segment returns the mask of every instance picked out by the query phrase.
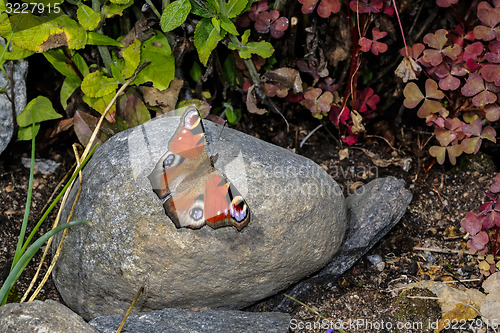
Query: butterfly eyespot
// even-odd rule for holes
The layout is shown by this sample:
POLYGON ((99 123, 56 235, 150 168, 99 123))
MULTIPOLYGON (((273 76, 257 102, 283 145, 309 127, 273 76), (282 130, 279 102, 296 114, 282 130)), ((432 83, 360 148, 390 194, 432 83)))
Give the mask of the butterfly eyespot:
POLYGON ((196 221, 200 220, 203 216, 203 210, 200 208, 197 207, 190 210, 189 215, 192 219, 196 221))
POLYGON ((166 168, 170 168, 174 163, 175 159, 175 155, 174 154, 170 154, 164 159, 163 163, 163 167, 166 168))
POLYGON ((192 129, 196 127, 199 123, 201 118, 196 110, 190 110, 186 115, 184 119, 185 127, 189 129, 192 129))
POLYGON ((231 215, 235 220, 239 222, 245 219, 247 215, 248 210, 245 202, 241 196, 237 196, 231 201, 230 210, 231 215))

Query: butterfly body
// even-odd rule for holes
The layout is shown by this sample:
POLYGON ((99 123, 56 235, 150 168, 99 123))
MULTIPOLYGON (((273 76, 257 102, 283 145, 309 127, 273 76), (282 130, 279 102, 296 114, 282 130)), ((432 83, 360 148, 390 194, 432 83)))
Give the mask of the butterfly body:
POLYGON ((175 133, 169 141, 168 150, 159 160, 149 177, 153 190, 163 202, 164 209, 177 228, 186 227, 194 229, 200 228, 206 224, 214 228, 229 226, 234 226, 240 231, 249 223, 250 211, 246 202, 236 189, 221 171, 215 168, 213 157, 208 155, 208 144, 202 122, 198 112, 194 107, 190 106, 186 110, 175 133))

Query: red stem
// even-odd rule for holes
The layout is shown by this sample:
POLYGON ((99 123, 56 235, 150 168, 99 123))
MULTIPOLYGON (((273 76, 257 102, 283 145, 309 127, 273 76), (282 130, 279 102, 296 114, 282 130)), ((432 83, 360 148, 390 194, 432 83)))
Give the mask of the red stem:
POLYGON ((495 257, 500 251, 500 243, 498 242, 498 238, 500 235, 500 227, 495 227, 495 230, 492 241, 492 253, 495 257))
MULTIPOLYGON (((356 25, 350 25, 350 29, 352 42, 352 48, 351 57, 349 78, 347 87, 345 91, 344 98, 339 115, 339 119, 342 114, 350 95, 352 95, 352 100, 354 105, 357 83, 357 78, 359 74, 358 70, 357 70, 360 62, 361 48, 360 50, 359 41, 360 37, 356 29, 356 25)), ((363 35, 366 33, 364 27, 366 17, 363 15, 358 23, 359 25, 363 27, 363 35)), ((347 12, 348 22, 351 22, 351 12, 349 6, 346 6, 347 12)))

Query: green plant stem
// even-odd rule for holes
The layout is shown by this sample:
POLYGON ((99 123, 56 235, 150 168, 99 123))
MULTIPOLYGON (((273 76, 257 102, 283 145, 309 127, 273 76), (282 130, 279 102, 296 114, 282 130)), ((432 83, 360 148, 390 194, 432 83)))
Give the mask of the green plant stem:
POLYGON ((30 234, 25 242, 21 251, 23 252, 29 244, 31 240, 41 225, 64 194, 73 181, 77 176, 79 172, 86 164, 92 155, 97 146, 96 144, 94 147, 78 168, 75 171, 65 186, 46 211, 41 218, 30 234))
MULTIPOLYGON (((102 45, 97 46, 97 47, 103 61, 105 67, 109 75, 111 73, 111 69, 110 65, 112 61, 111 56, 107 47, 102 45)), ((102 12, 101 11, 101 5, 99 0, 92 0, 92 9, 98 13, 102 12)), ((103 32, 102 28, 98 28, 97 32, 102 33, 103 32)))
POLYGON ((76 220, 59 226, 49 231, 35 241, 20 258, 12 270, 3 284, 0 290, 0 299, 2 299, 2 303, 0 305, 4 305, 7 300, 8 294, 13 285, 29 262, 41 246, 57 233, 61 231, 66 228, 85 223, 89 224, 89 221, 85 220, 76 220))
MULTIPOLYGON (((247 68, 249 71, 252 80, 254 84, 259 85, 260 85, 260 78, 258 74, 254 64, 251 59, 243 59, 247 68)), ((239 40, 234 35, 230 34, 228 34, 231 41, 232 42, 240 47, 244 47, 243 46, 239 40)))
POLYGON ((31 159, 29 181, 28 186, 28 190, 24 215, 20 232, 13 261, 11 267, 10 271, 12 271, 15 265, 23 253, 22 248, 23 245, 28 222, 31 204, 33 184, 34 178, 35 150, 35 125, 34 114, 35 113, 31 112, 32 118, 32 134, 31 159))
MULTIPOLYGON (((155 14, 158 18, 161 18, 161 14, 156 8, 152 2, 151 0, 145 0, 146 2, 150 7, 155 14)), ((165 6, 166 8, 166 5, 165 6)))

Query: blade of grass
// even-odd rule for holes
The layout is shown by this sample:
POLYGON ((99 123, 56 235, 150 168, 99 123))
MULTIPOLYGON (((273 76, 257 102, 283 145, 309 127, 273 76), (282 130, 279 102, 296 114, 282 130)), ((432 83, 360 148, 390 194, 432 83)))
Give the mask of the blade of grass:
POLYGON ((64 229, 81 224, 86 223, 90 225, 90 222, 86 220, 77 220, 69 223, 63 224, 49 231, 35 241, 26 251, 19 259, 14 267, 9 274, 7 278, 3 284, 0 290, 0 297, 3 301, 0 305, 5 305, 9 291, 22 272, 23 270, 38 250, 48 239, 64 229))
POLYGON ((91 151, 84 160, 80 166, 76 169, 74 174, 71 177, 68 182, 46 211, 41 218, 28 237, 26 241, 23 246, 22 251, 24 251, 29 244, 31 240, 41 225, 64 194, 70 185, 76 177, 78 173, 86 164, 92 155, 98 144, 96 144, 91 151))
POLYGON ((31 160, 29 180, 28 186, 28 190, 24 215, 16 249, 13 261, 11 267, 11 271, 23 253, 22 248, 24 241, 30 210, 32 198, 32 193, 34 177, 35 151, 35 125, 34 114, 32 110, 31 114, 32 118, 32 133, 31 160))
POLYGON ((130 314, 135 304, 139 298, 144 289, 144 286, 141 286, 130 306, 127 311, 121 323, 116 332, 117 333, 121 333, 122 330, 126 322, 126 321, 130 314))
MULTIPOLYGON (((50 265, 38 286, 28 300, 28 302, 32 302, 41 290, 48 279, 58 258, 63 242, 68 231, 66 228, 63 232, 56 251, 52 258, 50 265)), ((53 238, 48 240, 48 241, 39 263, 38 268, 28 288, 20 301, 21 304, 27 298, 39 275, 46 256, 51 246, 53 238)), ((79 180, 78 189, 74 199, 73 204, 66 220, 66 223, 70 222, 73 215, 76 204, 80 196, 82 188, 82 173, 80 170, 78 180, 79 180)), ((61 202, 60 208, 56 217, 51 228, 55 228, 59 223, 65 204, 70 193, 69 188, 64 195, 61 202)), ((75 165, 79 166, 80 157, 78 151, 76 144, 73 144, 73 149, 77 162, 75 165)), ((68 172, 67 176, 69 176, 68 172)))

